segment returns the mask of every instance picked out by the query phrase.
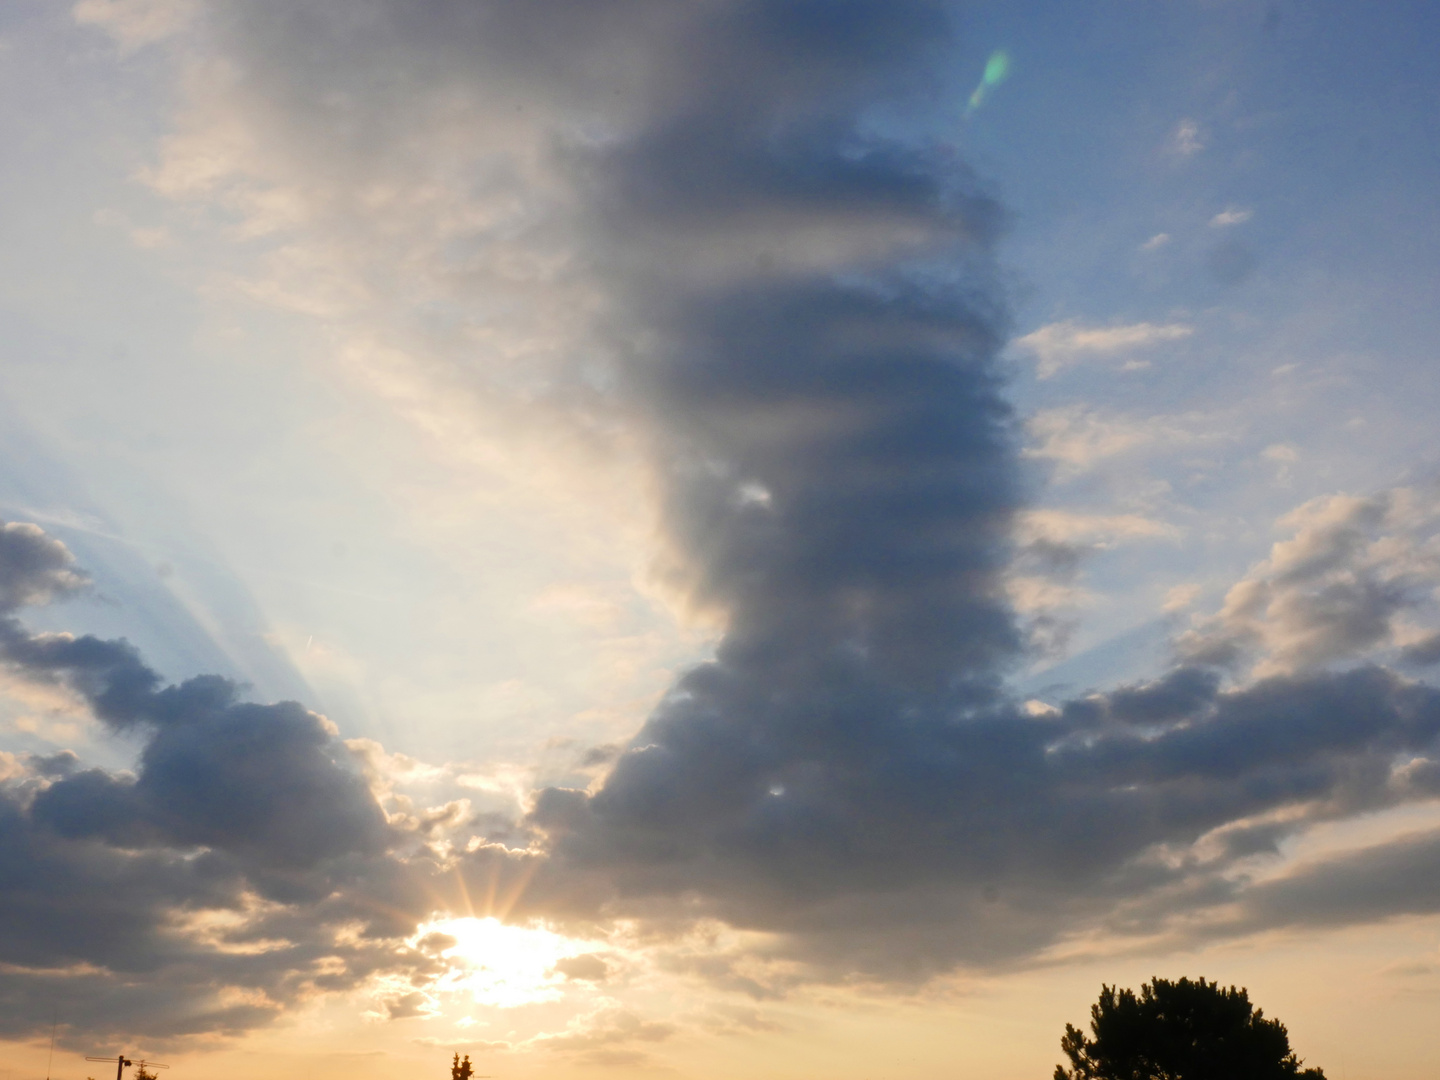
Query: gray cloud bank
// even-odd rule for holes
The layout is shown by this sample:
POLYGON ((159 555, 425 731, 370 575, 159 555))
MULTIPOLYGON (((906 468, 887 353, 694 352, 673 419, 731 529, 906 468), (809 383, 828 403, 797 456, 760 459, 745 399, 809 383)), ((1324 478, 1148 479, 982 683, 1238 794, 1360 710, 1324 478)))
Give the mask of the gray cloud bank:
POLYGON ((24 1034, 62 1014, 69 1037, 106 1033, 155 1038, 241 1031, 272 1019, 287 1006, 314 993, 356 985, 376 969, 432 966, 422 955, 397 953, 395 938, 411 932, 415 920, 399 913, 420 908, 394 854, 407 840, 392 831, 360 771, 327 722, 293 702, 264 706, 240 702, 236 685, 211 675, 167 687, 126 642, 60 634, 30 634, 9 612, 21 601, 45 600, 72 590, 80 579, 64 546, 29 525, 0 530, 0 594, 10 599, 0 614, 0 660, 13 678, 67 688, 112 732, 137 734, 142 745, 134 776, 83 768, 70 751, 44 757, 4 755, 0 800, 0 1035, 24 1034), (348 944, 336 939, 341 928, 356 930, 348 944))
MULTIPOLYGON (((293 182, 333 191, 337 162, 414 182, 425 179, 424 136, 446 108, 475 119, 477 201, 540 175, 559 192, 527 243, 564 243, 566 267, 598 295, 589 332, 611 371, 602 398, 645 433, 663 502, 669 582, 695 605, 724 613, 727 630, 714 659, 684 674, 596 790, 544 789, 514 833, 445 857, 387 819, 331 729, 297 704, 249 705, 215 677, 165 687, 125 643, 32 634, 7 618, 0 647, 13 673, 71 687, 105 724, 143 740, 133 779, 46 758, 19 763, 3 798, 0 1002, 11 1033, 49 1022, 45 991, 60 981, 89 995, 83 1024, 169 1033, 245 1029, 313 993, 355 986, 377 970, 432 970, 396 943, 448 895, 438 882, 454 872, 475 892, 530 880, 514 912, 576 925, 636 916, 658 933, 708 917, 776 935, 772 953, 815 978, 921 978, 957 964, 1018 964, 1080 928, 1152 933, 1173 916, 1238 902, 1246 913, 1225 932, 1435 911, 1433 837, 1250 888, 1253 860, 1311 823, 1437 796, 1440 692, 1332 650, 1324 666, 1231 687, 1204 655, 1158 679, 1035 713, 1006 697, 1002 681, 1024 646, 1003 590, 1024 485, 995 357, 1008 331, 995 256, 1004 214, 966 167, 913 129, 945 89, 936 61, 954 55, 951 6, 922 0, 328 3, 210 5, 203 30, 235 69, 250 122, 274 136, 293 182), (179 914, 246 911, 241 938, 175 929, 179 914)), ((7 610, 71 593, 82 581, 40 533, 20 527, 0 561, 7 610)), ((784 988, 728 969, 722 959, 704 971, 719 984, 762 996, 784 988)))

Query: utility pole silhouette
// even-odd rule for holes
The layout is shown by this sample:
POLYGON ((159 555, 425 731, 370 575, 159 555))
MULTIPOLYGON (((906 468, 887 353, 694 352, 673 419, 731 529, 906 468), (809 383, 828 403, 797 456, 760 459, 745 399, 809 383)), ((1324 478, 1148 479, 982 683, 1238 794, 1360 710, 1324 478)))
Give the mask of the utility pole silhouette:
MULTIPOLYGON (((169 1065, 141 1060, 137 1063, 125 1057, 122 1053, 114 1059, 117 1063, 116 1080, 123 1080, 123 1069, 136 1063, 138 1067, 133 1080, 155 1080, 155 1075, 148 1070, 155 1069, 168 1069, 169 1065)), ((104 1057, 87 1056, 85 1060, 109 1062, 112 1058, 104 1057)))
MULTIPOLYGON (((116 1080, 123 1080, 123 1069, 133 1063, 121 1054, 115 1059, 117 1062, 117 1069, 116 1080)), ((85 1060, 90 1061, 103 1061, 107 1062, 112 1059, 105 1057, 87 1056, 85 1060)))

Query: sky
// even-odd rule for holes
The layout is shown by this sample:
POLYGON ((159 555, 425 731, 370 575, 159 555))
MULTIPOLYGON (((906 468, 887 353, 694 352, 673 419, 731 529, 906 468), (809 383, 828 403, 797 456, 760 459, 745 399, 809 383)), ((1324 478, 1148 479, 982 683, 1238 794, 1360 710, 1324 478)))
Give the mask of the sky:
POLYGON ((10 0, 0 8, 0 1066, 10 1079, 101 1077, 85 1055, 129 1054, 214 1078, 439 1075, 457 1052, 494 1077, 1020 1078, 1049 1075, 1101 986, 1188 975, 1246 987, 1306 1061, 1343 1080, 1432 1078, 1440 1060, 1429 1036, 1440 992, 1440 404, 1440 145, 1435 5, 1241 0, 10 0))

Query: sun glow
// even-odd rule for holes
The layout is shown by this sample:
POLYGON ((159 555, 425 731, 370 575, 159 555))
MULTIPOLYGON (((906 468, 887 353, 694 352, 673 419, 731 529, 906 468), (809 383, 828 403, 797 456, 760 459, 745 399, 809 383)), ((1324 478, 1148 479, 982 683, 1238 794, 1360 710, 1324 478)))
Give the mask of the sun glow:
POLYGON ((511 1007, 560 998, 565 977, 555 970, 558 961, 585 951, 585 946, 543 928, 508 925, 492 917, 465 917, 432 921, 422 926, 412 944, 449 964, 451 970, 442 978, 439 989, 469 993, 477 1004, 511 1007))

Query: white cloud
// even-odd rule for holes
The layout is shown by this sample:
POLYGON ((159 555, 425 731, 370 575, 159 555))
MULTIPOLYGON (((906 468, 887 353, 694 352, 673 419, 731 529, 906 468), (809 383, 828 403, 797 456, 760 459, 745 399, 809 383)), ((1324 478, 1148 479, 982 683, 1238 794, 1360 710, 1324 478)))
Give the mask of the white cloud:
POLYGON ((1170 142, 1170 150, 1182 157, 1190 157, 1202 150, 1205 145, 1197 123, 1191 119, 1182 119, 1177 125, 1172 134, 1170 142))
POLYGON ((1137 514, 1094 514, 1056 509, 1036 509, 1022 515, 1019 530, 1020 536, 1027 541, 1045 540, 1054 543, 1087 543, 1097 547, 1110 547, 1123 542, 1150 539, 1174 539, 1181 534, 1176 526, 1137 514))
POLYGON ((1192 605, 1199 596, 1202 590, 1200 584, 1190 583, 1173 586, 1166 593, 1162 606, 1162 612, 1171 613, 1184 610, 1192 605))
POLYGON ((1172 238, 1168 233, 1162 232, 1156 234, 1140 245, 1142 251, 1154 251, 1170 243, 1172 238))
POLYGON ((1229 207, 1214 216, 1208 224, 1213 228, 1223 228, 1242 224, 1249 221, 1253 216, 1253 210, 1245 208, 1229 207))
POLYGON ((1091 470, 1102 460, 1163 441, 1171 447, 1195 443, 1200 436, 1172 417, 1161 416, 1138 418, 1104 414, 1086 405, 1080 404, 1040 410, 1026 423, 1027 431, 1037 444, 1024 451, 1026 456, 1054 461, 1058 466, 1058 479, 1064 479, 1091 470))
POLYGON ((1015 610, 1024 617, 1040 613, 1052 613, 1058 610, 1078 607, 1092 600, 1093 596, 1086 590, 1051 578, 1036 576, 1012 576, 1006 581, 1007 593, 1015 610))
POLYGON ((1265 448, 1262 452, 1262 456, 1267 460, 1281 464, 1293 464, 1299 460, 1299 455, 1295 447, 1285 444, 1276 444, 1265 448))
POLYGON ((1014 344, 1035 354, 1039 361, 1037 372, 1038 378, 1050 378, 1060 370, 1088 356, 1111 356, 1186 338, 1195 333, 1192 326, 1177 323, 1157 324, 1146 322, 1098 327, 1085 326, 1074 319, 1046 325, 1016 340, 1014 344))

